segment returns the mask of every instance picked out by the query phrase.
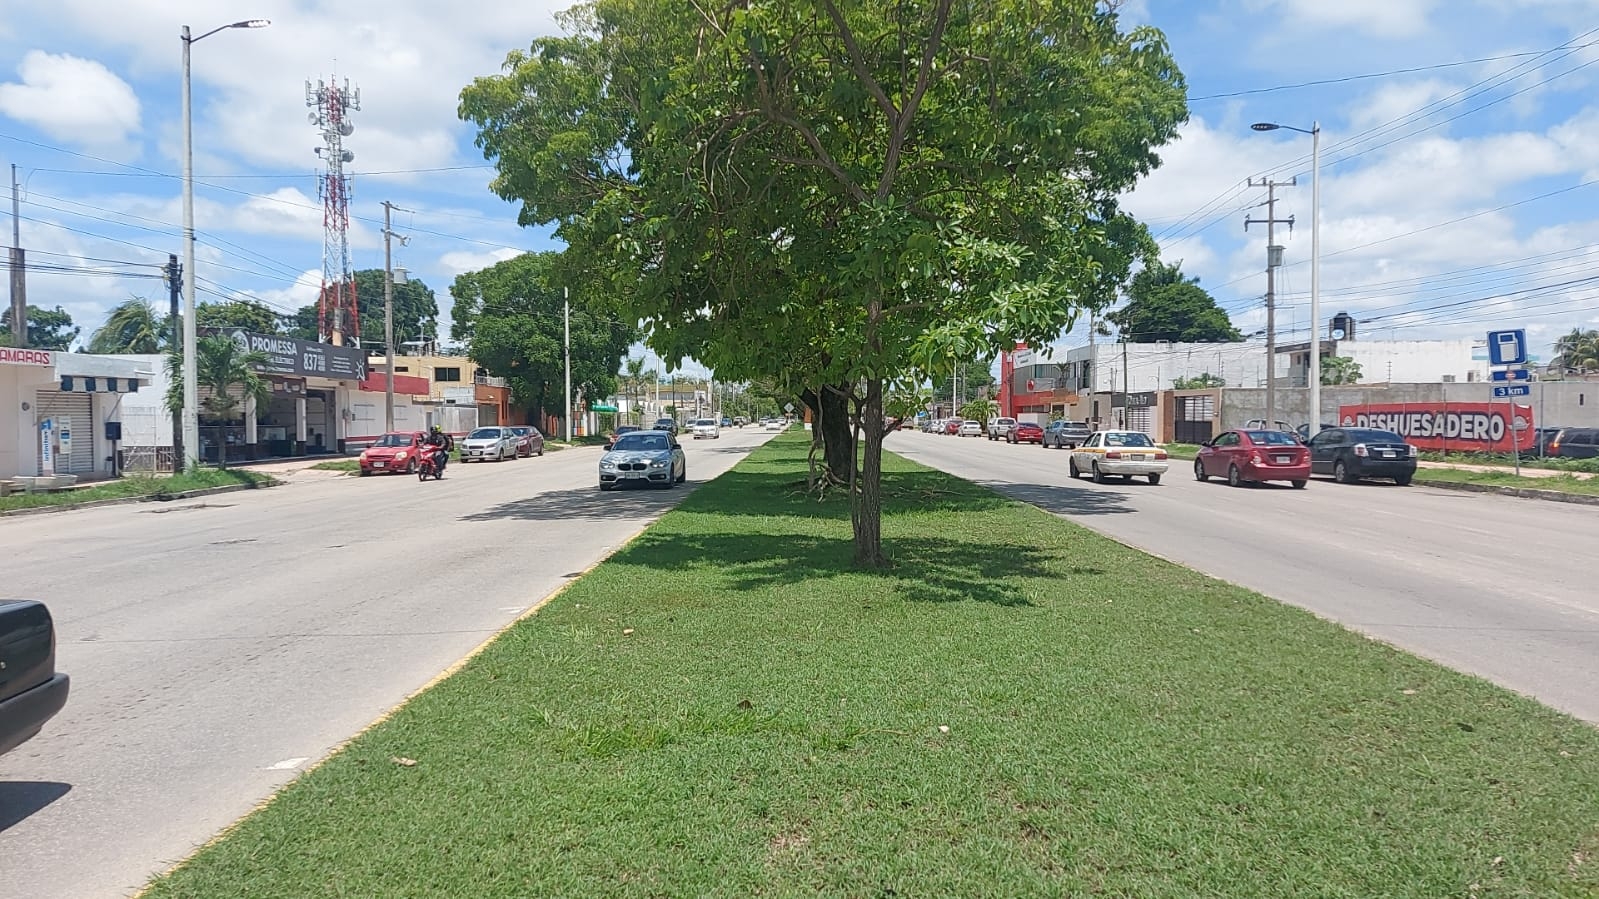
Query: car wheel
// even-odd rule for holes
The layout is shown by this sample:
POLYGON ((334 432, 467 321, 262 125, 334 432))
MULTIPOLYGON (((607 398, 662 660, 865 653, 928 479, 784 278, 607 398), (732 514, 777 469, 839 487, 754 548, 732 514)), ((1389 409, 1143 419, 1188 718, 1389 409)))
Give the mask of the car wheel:
POLYGON ((682 472, 679 476, 677 480, 678 483, 686 483, 686 464, 682 472))
POLYGON ((1295 480, 1291 481, 1291 484, 1294 489, 1303 489, 1307 486, 1308 480, 1295 480))
POLYGON ((359 468, 359 477, 365 477, 370 475, 371 471, 365 468, 359 468))
POLYGON ((406 474, 416 474, 418 467, 418 463, 416 459, 411 459, 406 469, 406 474))
POLYGON ((1407 486, 1412 483, 1413 475, 1408 474, 1395 477, 1395 483, 1399 486, 1407 486))
POLYGON ((1356 480, 1350 474, 1344 461, 1340 459, 1335 464, 1333 472, 1333 477, 1336 482, 1344 484, 1352 484, 1356 480))
POLYGON ((1194 463, 1194 475, 1196 480, 1203 483, 1208 481, 1208 475, 1204 467, 1202 460, 1196 459, 1194 463))
POLYGON ((536 452, 536 455, 541 457, 544 453, 544 449, 542 445, 540 445, 536 452))
POLYGON ((1078 479, 1081 477, 1081 473, 1077 467, 1074 458, 1069 458, 1068 463, 1068 472, 1070 477, 1074 479, 1078 479))
POLYGON ((1245 483, 1237 466, 1230 464, 1228 474, 1228 482, 1231 487, 1242 487, 1245 483))
POLYGON ((1148 481, 1151 486, 1154 486, 1159 484, 1161 480, 1161 474, 1150 474, 1148 477, 1148 481))
POLYGON ((601 492, 609 492, 614 489, 614 485, 610 485, 602 483, 598 485, 601 492))
POLYGON ((1099 464, 1096 459, 1091 465, 1091 472, 1092 480, 1096 483, 1101 484, 1105 483, 1106 479, 1104 474, 1101 470, 1099 464))

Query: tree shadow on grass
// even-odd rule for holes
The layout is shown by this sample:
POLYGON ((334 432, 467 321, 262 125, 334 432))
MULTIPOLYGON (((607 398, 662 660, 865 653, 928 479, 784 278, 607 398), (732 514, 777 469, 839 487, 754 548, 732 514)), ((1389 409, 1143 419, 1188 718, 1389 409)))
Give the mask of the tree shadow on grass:
MULTIPOLYGON (((762 466, 758 461, 749 461, 717 478, 717 490, 698 496, 684 506, 685 511, 733 515, 782 516, 831 519, 848 518, 849 503, 847 491, 841 487, 831 489, 821 501, 807 491, 806 472, 794 470, 791 464, 762 466)), ((913 512, 980 512, 1003 507, 1007 501, 990 491, 938 471, 889 471, 882 474, 884 516, 913 512)))

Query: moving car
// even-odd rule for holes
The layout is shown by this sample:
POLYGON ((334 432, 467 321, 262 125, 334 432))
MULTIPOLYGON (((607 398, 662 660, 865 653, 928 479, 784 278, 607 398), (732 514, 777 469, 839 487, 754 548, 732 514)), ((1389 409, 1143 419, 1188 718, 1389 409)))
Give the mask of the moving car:
POLYGON ((788 427, 788 423, 782 419, 774 418, 766 421, 764 425, 764 430, 771 431, 783 431, 788 427))
POLYGON ((1302 489, 1307 485, 1311 472, 1310 452, 1293 434, 1272 430, 1246 430, 1227 431, 1202 446, 1195 458, 1194 471, 1197 481, 1206 482, 1210 476, 1225 477, 1231 486, 1238 487, 1250 483, 1281 480, 1290 482, 1294 488, 1302 489))
POLYGON ((694 439, 706 438, 719 439, 719 427, 717 421, 711 418, 702 418, 694 420, 691 426, 691 432, 694 439))
POLYGON ((1391 479, 1401 486, 1410 484, 1415 474, 1419 454, 1416 447, 1407 443, 1398 433, 1378 429, 1334 427, 1320 432, 1311 439, 1308 445, 1311 456, 1312 473, 1329 474, 1339 483, 1354 483, 1367 478, 1391 479))
POLYGON ((1028 443, 1034 443, 1042 445, 1043 435, 1043 427, 1034 422, 1018 422, 1009 429, 1005 439, 1011 444, 1028 443))
POLYGON ((381 436, 369 447, 360 454, 358 461, 360 477, 377 473, 415 473, 425 436, 424 432, 391 432, 381 436))
POLYGON ((523 457, 533 455, 542 456, 544 451, 544 439, 542 434, 533 426, 520 425, 507 428, 516 436, 518 455, 523 457))
POLYGON ((735 416, 733 421, 734 426, 741 428, 749 424, 749 419, 744 416, 735 416))
POLYGON ((675 435, 663 430, 634 431, 618 437, 599 462, 599 487, 604 492, 626 483, 668 489, 686 480, 686 457, 675 435))
POLYGON ((678 427, 675 419, 668 417, 662 417, 654 421, 653 429, 667 432, 675 436, 678 432, 678 427))
POLYGON ((517 438, 509 427, 492 426, 476 428, 458 443, 461 462, 513 459, 517 458, 517 438))
POLYGON ((1056 420, 1044 428, 1041 446, 1048 448, 1074 448, 1083 444, 1094 433, 1087 426, 1065 420, 1056 420))
POLYGON ((1165 450, 1157 446, 1149 436, 1141 432, 1120 430, 1096 431, 1080 446, 1072 450, 1068 460, 1068 473, 1073 478, 1080 478, 1085 472, 1090 474, 1096 483, 1104 483, 1107 475, 1117 475, 1127 479, 1137 476, 1146 477, 1151 485, 1158 485, 1168 466, 1168 455, 1165 450))
POLYGON ((725 428, 733 426, 733 419, 723 416, 720 421, 720 427, 725 428))
POLYGON ((957 436, 962 437, 979 437, 983 436, 983 429, 980 422, 973 420, 967 420, 959 423, 958 427, 957 436))
POLYGON ((0 600, 0 755, 8 752, 35 736, 49 720, 63 708, 69 693, 69 677, 55 670, 56 635, 49 611, 43 604, 35 601, 0 600))
POLYGON ((1008 438, 1009 432, 1018 423, 1014 417, 997 417, 989 421, 987 435, 989 440, 995 440, 1008 438))

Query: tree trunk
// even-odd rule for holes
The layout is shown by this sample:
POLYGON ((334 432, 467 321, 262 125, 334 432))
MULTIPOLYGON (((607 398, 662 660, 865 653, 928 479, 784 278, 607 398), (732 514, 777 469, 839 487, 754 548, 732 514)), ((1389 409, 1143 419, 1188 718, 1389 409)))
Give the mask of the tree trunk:
POLYGON ((882 517, 881 465, 884 430, 883 379, 875 376, 867 379, 865 399, 861 407, 861 423, 864 434, 864 451, 856 489, 852 490, 852 519, 856 566, 872 569, 885 569, 889 563, 882 549, 881 521, 882 517))
POLYGON ((820 433, 828 472, 834 481, 840 484, 848 482, 855 455, 854 448, 855 444, 853 432, 849 421, 848 384, 825 385, 818 391, 820 407, 815 416, 812 433, 820 433))

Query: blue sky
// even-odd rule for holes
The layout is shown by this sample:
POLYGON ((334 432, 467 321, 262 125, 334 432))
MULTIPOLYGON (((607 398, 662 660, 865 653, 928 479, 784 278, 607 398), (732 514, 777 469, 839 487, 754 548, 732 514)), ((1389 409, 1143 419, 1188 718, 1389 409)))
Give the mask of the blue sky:
MULTIPOLYGON (((1541 346, 1575 326, 1599 326, 1599 282, 1584 281, 1599 260, 1599 122, 1599 43, 1599 2, 1579 0, 1126 0, 1125 17, 1164 29, 1190 86, 1192 120, 1162 155, 1166 163, 1126 200, 1161 240, 1163 255, 1203 280, 1246 333, 1264 326, 1264 232, 1242 223, 1265 197, 1247 179, 1299 177, 1299 187, 1280 189, 1278 215, 1296 217, 1278 287, 1283 338, 1304 337, 1308 323, 1310 233, 1309 136, 1283 131, 1258 135, 1248 125, 1262 120, 1323 129, 1323 316, 1346 310, 1368 320, 1363 335, 1412 339, 1477 335, 1493 326, 1526 326, 1541 346)), ((355 152, 351 239, 354 267, 382 267, 381 202, 400 205, 393 229, 411 238, 395 259, 437 291, 447 316, 451 279, 518 252, 553 247, 548 232, 517 227, 514 208, 486 191, 491 174, 455 112, 458 92, 473 76, 496 72, 506 52, 551 29, 560 2, 426 4, 412 0, 121 0, 60 0, 20 7, 0 21, 0 164, 16 163, 24 185, 21 230, 33 263, 57 263, 76 272, 29 272, 30 302, 66 307, 88 335, 110 307, 133 293, 164 301, 161 282, 120 273, 148 274, 180 249, 179 31, 261 16, 274 20, 268 29, 223 31, 193 46, 200 297, 252 296, 284 312, 314 300, 321 273, 322 218, 316 185, 318 133, 306 121, 305 80, 348 78, 363 95, 347 147, 355 152)))

